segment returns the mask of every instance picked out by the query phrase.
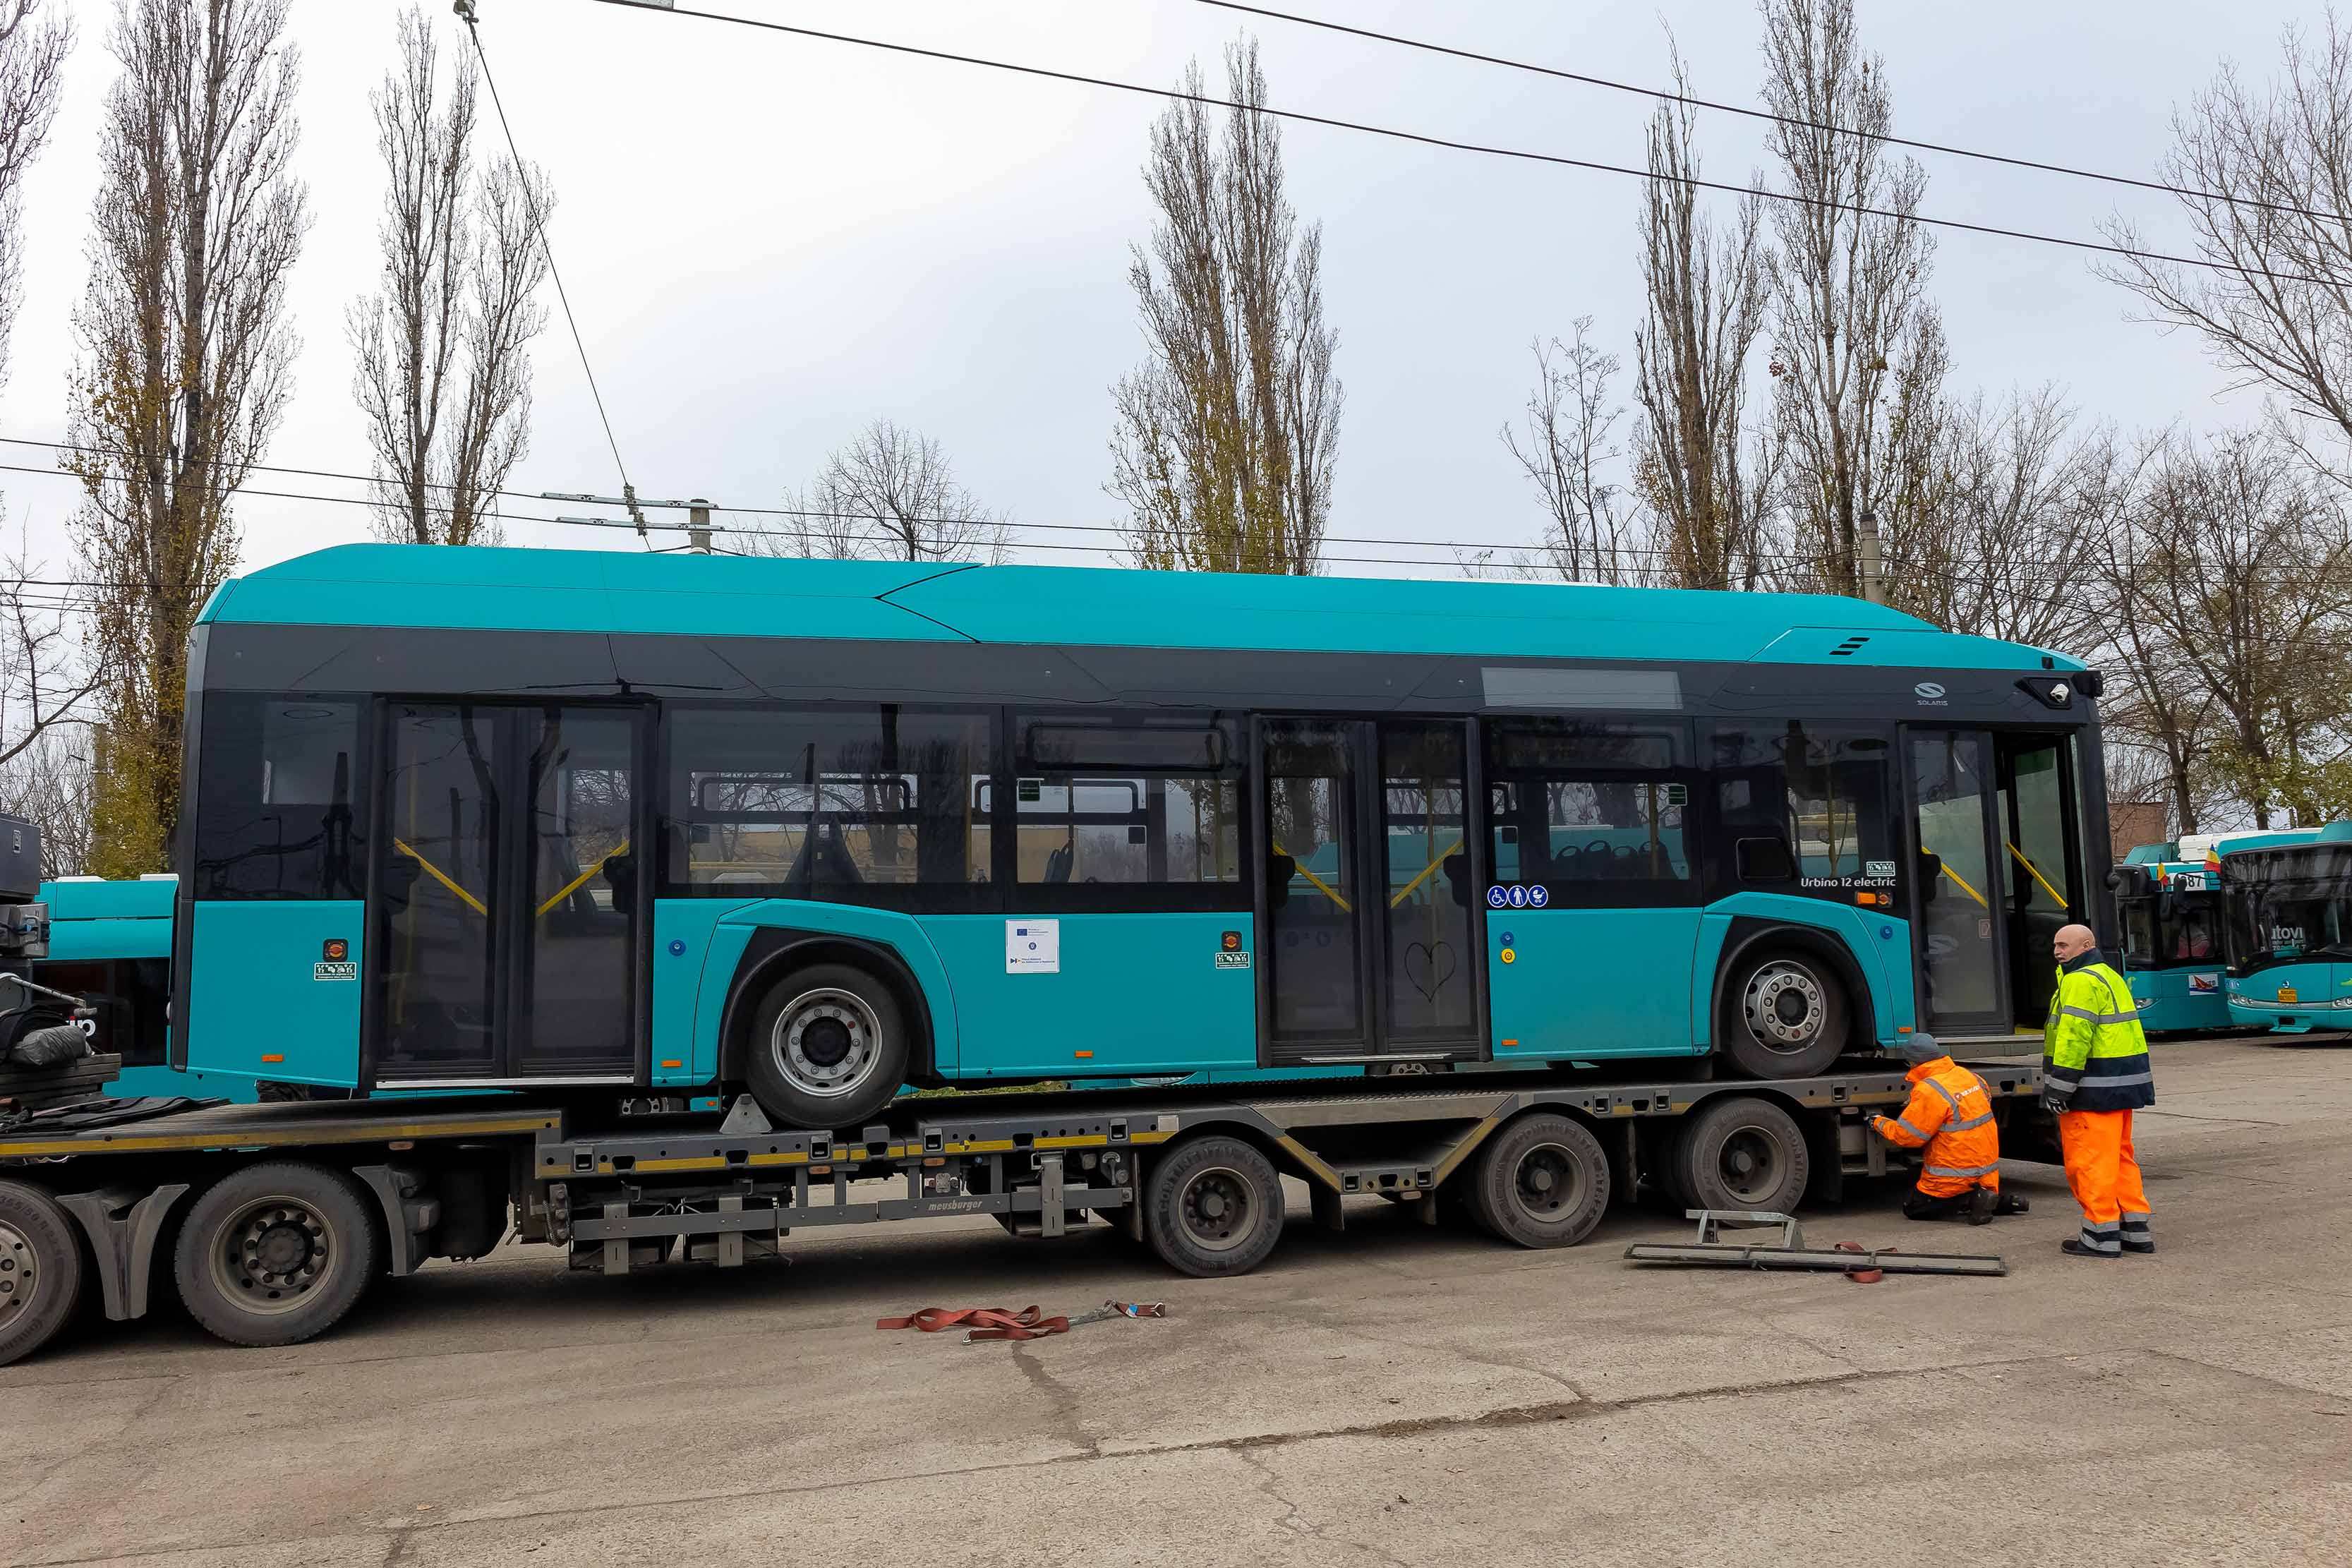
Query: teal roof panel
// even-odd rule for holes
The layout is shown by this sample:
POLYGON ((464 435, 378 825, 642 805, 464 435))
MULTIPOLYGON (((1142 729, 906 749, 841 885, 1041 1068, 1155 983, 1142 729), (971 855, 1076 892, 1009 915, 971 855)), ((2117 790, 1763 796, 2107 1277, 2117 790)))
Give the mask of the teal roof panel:
POLYGON ((1952 637, 1913 616, 1847 597, 1611 587, 1571 584, 1267 576, 1017 565, 979 566, 547 550, 373 544, 331 547, 232 579, 205 608, 205 621, 684 635, 950 640, 1008 644, 1784 663, 1848 660, 1855 664, 2001 668, 2038 667, 2041 651, 1980 638, 1952 637))

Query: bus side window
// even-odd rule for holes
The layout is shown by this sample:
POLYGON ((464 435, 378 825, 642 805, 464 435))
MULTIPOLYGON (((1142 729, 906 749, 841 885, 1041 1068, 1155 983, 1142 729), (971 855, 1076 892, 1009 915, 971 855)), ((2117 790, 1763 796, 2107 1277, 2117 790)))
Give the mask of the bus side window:
POLYGON ((1019 908, 1244 908, 1242 770, 1238 725, 1220 714, 1117 711, 1057 714, 1017 711, 1013 714, 1014 871, 1019 908))
POLYGON ((352 699, 213 692, 204 696, 200 716, 202 750, 194 810, 194 896, 201 899, 350 899, 361 897, 365 859, 360 846, 366 818, 362 775, 357 764, 362 702, 352 699))
POLYGON ((1693 777, 1687 766, 1688 735, 1682 726, 1547 718, 1497 718, 1486 724, 1491 861, 1498 881, 1542 885, 1548 903, 1559 907, 1649 907, 1695 902, 1697 885, 1688 830, 1693 777))

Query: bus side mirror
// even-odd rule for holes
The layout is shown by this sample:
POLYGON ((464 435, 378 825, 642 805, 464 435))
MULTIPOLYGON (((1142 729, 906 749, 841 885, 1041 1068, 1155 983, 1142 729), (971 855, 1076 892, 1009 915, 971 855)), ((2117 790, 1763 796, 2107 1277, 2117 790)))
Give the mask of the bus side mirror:
POLYGON ((1442 870, 1449 885, 1453 900, 1458 907, 1468 908, 1471 903, 1467 855, 1461 852, 1447 857, 1442 863, 1442 870))
POLYGON ((1934 852, 1922 849, 1919 856, 1919 868, 1921 879, 1921 899, 1923 902, 1933 902, 1939 893, 1943 868, 1943 858, 1934 852))
POLYGON ((1269 856, 1266 866, 1268 907, 1270 910, 1283 908, 1286 903, 1290 890, 1290 884, 1297 872, 1296 858, 1284 854, 1276 853, 1269 856))
POLYGON ((1794 858, 1786 841, 1777 837, 1742 837, 1736 842, 1735 853, 1738 874, 1742 881, 1789 881, 1796 877, 1794 858))

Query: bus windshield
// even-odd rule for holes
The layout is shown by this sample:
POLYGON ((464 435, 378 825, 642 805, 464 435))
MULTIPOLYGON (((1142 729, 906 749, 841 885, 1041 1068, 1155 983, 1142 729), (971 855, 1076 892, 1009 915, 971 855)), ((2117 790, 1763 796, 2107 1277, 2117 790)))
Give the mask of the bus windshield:
POLYGON ((2282 849, 2243 852, 2228 857, 2224 870, 2233 972, 2242 974, 2283 963, 2329 959, 2352 960, 2352 847, 2336 845, 2311 845, 2282 849))
POLYGON ((2221 946, 2215 930, 2217 899, 2210 893, 2177 892, 2171 894, 2125 900, 2121 905, 2125 942, 2126 967, 2133 969, 2161 969, 2182 965, 2218 963, 2221 946))

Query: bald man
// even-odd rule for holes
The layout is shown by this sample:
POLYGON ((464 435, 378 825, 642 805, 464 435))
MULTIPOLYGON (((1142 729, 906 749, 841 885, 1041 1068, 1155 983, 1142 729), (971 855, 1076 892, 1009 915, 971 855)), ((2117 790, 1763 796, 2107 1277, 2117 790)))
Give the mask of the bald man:
POLYGON ((2045 1029, 2042 1103, 2056 1113, 2067 1179, 2084 1216, 2079 1237, 2061 1243, 2066 1255, 2094 1260, 2154 1253, 2150 1209, 2132 1144, 2133 1111, 2154 1104, 2152 1074, 2147 1043, 2126 981, 2103 961, 2091 928, 2070 923, 2053 939, 2059 979, 2045 1029))

